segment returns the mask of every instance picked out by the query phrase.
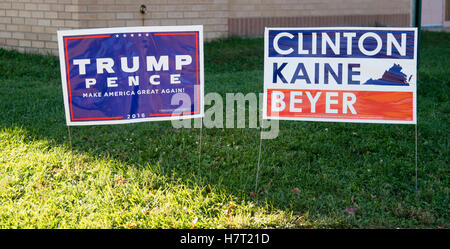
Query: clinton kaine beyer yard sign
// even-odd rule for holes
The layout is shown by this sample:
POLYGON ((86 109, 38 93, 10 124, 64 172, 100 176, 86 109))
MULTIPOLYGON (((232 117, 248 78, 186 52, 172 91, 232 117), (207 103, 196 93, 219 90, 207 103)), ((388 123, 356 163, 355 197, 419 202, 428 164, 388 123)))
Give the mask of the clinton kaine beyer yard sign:
POLYGON ((268 119, 274 119, 318 121, 385 123, 399 123, 412 124, 416 123, 417 41, 417 30, 413 28, 349 28, 266 28, 265 34, 264 103, 263 118, 268 119))
POLYGON ((203 37, 202 26, 168 26, 166 27, 133 27, 58 31, 58 38, 62 83, 67 125, 113 124, 203 117, 203 37))

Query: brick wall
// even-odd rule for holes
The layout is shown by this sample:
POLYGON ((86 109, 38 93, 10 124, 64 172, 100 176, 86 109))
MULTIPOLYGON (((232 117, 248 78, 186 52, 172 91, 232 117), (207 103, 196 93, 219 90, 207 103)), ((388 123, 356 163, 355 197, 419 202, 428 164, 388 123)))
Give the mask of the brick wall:
POLYGON ((274 27, 293 26, 297 27, 314 26, 410 26, 411 0, 301 0, 282 0, 278 1, 264 0, 229 0, 229 17, 228 28, 230 36, 261 36, 264 31, 264 27, 274 27))
POLYGON ((151 1, 121 0, 79 0, 79 18, 81 26, 90 28, 97 27, 141 26, 142 25, 155 26, 160 25, 164 26, 173 25, 197 25, 204 24, 205 38, 214 38, 226 35, 227 31, 228 5, 228 0, 155 0, 151 1), (146 5, 147 9, 147 14, 141 14, 139 10, 142 4, 146 5))
POLYGON ((388 14, 401 14, 410 13, 411 4, 411 0, 323 0, 241 0, 229 0, 230 6, 230 12, 229 17, 233 18, 246 17, 284 17, 307 16, 330 16, 353 15, 365 15, 388 14))
POLYGON ((265 26, 372 26, 376 25, 397 26, 409 26, 411 0, 277 0, 130 0, 0 0, 0 47, 16 49, 22 51, 57 54, 57 44, 56 31, 64 29, 104 27, 138 26, 145 25, 204 25, 205 38, 210 39, 234 35, 249 36, 260 36, 265 26), (147 13, 141 14, 139 10, 142 3, 147 6, 147 13))
POLYGON ((121 0, 0 0, 0 47, 17 49, 22 52, 57 53, 57 42, 56 31, 64 29, 106 27, 138 26, 145 25, 204 25, 205 38, 208 39, 226 36, 228 31, 228 0, 155 0, 151 1, 121 0), (141 4, 147 5, 147 11, 144 15, 140 13, 141 4))
POLYGON ((77 6, 72 4, 72 0, 42 0, 38 1, 28 0, 0 0, 0 47, 14 48, 20 51, 26 51, 44 53, 55 51, 57 47, 56 38, 56 30, 66 28, 78 28, 79 24, 76 20, 76 12, 77 6))

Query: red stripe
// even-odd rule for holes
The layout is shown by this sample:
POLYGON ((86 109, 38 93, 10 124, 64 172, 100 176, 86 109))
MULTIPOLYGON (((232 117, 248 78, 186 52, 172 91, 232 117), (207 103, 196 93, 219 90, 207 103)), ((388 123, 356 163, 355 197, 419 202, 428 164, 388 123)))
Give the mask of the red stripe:
POLYGON ((124 117, 120 116, 122 117, 107 117, 91 118, 78 118, 72 120, 101 120, 116 119, 121 119, 124 117))
POLYGON ((83 39, 98 38, 108 38, 112 35, 102 35, 100 36, 83 36, 69 37, 65 37, 65 39, 83 39))
POLYGON ((153 35, 157 36, 170 35, 197 35, 197 33, 156 33, 153 35))
POLYGON ((162 116, 177 115, 190 114, 194 114, 199 112, 182 112, 180 113, 173 113, 157 114, 150 114, 147 116, 162 116))
POLYGON ((199 112, 199 105, 200 107, 199 98, 199 66, 198 51, 199 53, 198 48, 198 33, 195 33, 196 37, 196 53, 197 69, 196 71, 197 75, 197 110, 195 111, 199 112))

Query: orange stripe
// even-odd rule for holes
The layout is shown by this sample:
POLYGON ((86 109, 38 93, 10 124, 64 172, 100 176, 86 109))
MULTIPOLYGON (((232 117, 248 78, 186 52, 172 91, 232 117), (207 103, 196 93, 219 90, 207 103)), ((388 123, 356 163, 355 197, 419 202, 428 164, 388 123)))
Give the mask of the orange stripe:
POLYGON ((386 120, 409 121, 413 121, 413 92, 394 92, 372 91, 359 91, 319 90, 306 90, 302 89, 297 90, 287 89, 268 89, 267 104, 267 116, 291 117, 314 118, 350 119, 373 120, 386 120), (272 96, 272 91, 278 91, 283 92, 284 96, 285 109, 280 112, 271 112, 272 96), (352 105, 357 113, 352 115, 350 108, 346 108, 348 113, 343 113, 343 93, 351 93, 355 95, 357 101, 352 105), (297 91, 302 92, 302 96, 297 96, 296 99, 302 99, 302 103, 296 103, 294 108, 302 108, 302 112, 290 112, 290 91, 297 91), (335 97, 331 97, 331 100, 339 102, 336 104, 331 104, 329 109, 335 109, 338 113, 326 113, 326 92, 334 92, 339 94, 335 97), (311 113, 311 106, 310 101, 305 92, 310 92, 313 97, 320 92, 321 94, 316 103, 315 112, 311 113))

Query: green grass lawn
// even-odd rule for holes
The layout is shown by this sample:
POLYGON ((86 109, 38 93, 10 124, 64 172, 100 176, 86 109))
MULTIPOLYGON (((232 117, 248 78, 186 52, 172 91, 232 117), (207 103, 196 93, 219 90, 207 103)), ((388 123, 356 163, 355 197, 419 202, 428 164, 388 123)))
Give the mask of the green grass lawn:
MULTIPOLYGON (((423 32, 418 88, 418 194, 415 190, 414 125, 359 124, 288 121, 280 121, 280 136, 273 140, 264 140, 258 188, 255 194, 255 178, 258 157, 259 129, 203 129, 201 163, 199 171, 199 129, 174 129, 169 122, 159 122, 102 126, 72 127, 73 159, 71 155, 64 112, 58 59, 53 56, 23 54, 0 49, 0 228, 303 228, 388 228, 423 227, 430 228, 449 227, 449 129, 450 33, 423 32)), ((233 39, 205 43, 205 92, 219 92, 223 96, 228 92, 257 93, 263 91, 263 39, 233 39)))

